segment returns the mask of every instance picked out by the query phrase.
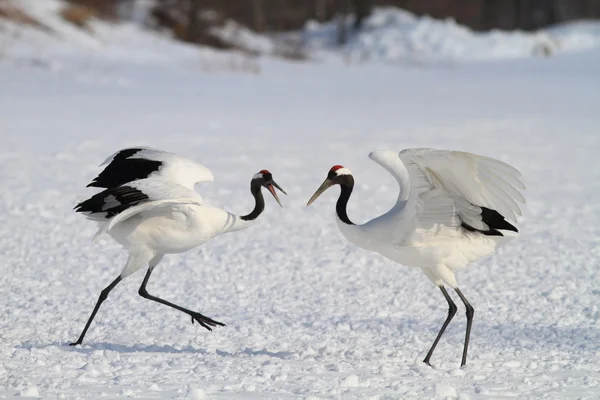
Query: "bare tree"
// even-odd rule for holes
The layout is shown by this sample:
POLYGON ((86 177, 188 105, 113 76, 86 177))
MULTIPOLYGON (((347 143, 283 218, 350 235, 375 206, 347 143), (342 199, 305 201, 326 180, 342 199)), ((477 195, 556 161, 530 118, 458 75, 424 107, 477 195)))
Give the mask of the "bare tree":
POLYGON ((356 17, 354 25, 354 29, 360 29, 365 18, 369 16, 372 12, 373 4, 372 0, 353 0, 354 5, 354 9, 356 17))
POLYGON ((348 38, 348 34, 347 23, 346 21, 349 9, 349 0, 338 0, 338 12, 337 19, 338 17, 337 36, 337 41, 338 45, 346 45, 348 38))
POLYGON ((531 7, 531 2, 528 0, 514 0, 515 6, 515 28, 523 29, 527 29, 532 25, 531 16, 532 18, 531 7))
POLYGON ((188 41, 193 42, 197 40, 198 36, 199 26, 198 15, 200 7, 200 0, 188 0, 188 19, 187 23, 188 27, 187 31, 188 41))
POLYGON ((255 31, 259 32, 263 32, 265 29, 265 8, 263 0, 252 0, 252 12, 253 26, 255 31))
POLYGON ((324 22, 326 18, 327 8, 327 0, 314 0, 314 4, 315 18, 320 22, 324 22))

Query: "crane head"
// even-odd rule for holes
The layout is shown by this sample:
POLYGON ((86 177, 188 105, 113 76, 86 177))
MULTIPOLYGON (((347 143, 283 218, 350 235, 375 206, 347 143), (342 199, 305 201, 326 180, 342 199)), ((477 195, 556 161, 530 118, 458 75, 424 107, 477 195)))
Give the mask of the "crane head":
POLYGON ((287 193, 273 180, 272 173, 266 169, 260 171, 253 176, 252 180, 252 184, 258 184, 261 186, 266 188, 272 195, 281 207, 281 203, 275 189, 277 189, 283 193, 287 195, 287 193))
POLYGON ((348 180, 352 180, 352 174, 350 170, 340 165, 334 165, 329 171, 326 179, 317 190, 310 199, 306 205, 309 206, 324 192, 330 187, 338 184, 342 185, 346 185, 348 180))

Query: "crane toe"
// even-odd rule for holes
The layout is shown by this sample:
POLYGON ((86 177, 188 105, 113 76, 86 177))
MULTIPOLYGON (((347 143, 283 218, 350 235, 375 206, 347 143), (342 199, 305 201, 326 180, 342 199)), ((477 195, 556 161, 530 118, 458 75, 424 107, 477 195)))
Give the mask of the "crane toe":
POLYGON ((195 313, 190 314, 192 323, 197 322, 203 327, 210 331, 212 331, 211 325, 212 327, 219 326, 225 326, 225 324, 214 320, 199 313, 193 312, 195 313))

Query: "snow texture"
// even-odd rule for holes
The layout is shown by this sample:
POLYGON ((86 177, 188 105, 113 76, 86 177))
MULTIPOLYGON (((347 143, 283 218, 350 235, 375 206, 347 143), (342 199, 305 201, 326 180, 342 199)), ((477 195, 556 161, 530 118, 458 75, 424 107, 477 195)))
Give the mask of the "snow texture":
POLYGON ((138 52, 124 53, 116 67, 85 79, 71 73, 87 56, 70 45, 71 53, 52 57, 66 69, 50 70, 4 60, 0 62, 0 305, 0 397, 78 398, 275 399, 596 399, 600 398, 600 201, 600 142, 598 138, 600 90, 600 51, 595 49, 549 58, 469 64, 454 68, 398 68, 376 63, 344 68, 337 63, 303 64, 263 60, 260 75, 204 72, 179 65, 135 62, 138 52), (421 363, 448 311, 442 295, 419 270, 406 268, 350 245, 339 233, 334 217, 335 190, 327 191, 309 209, 304 205, 335 163, 352 169, 357 185, 349 206, 350 217, 360 223, 387 211, 395 202, 398 188, 393 178, 367 157, 376 148, 402 149, 410 147, 432 147, 470 151, 505 161, 521 170, 527 185, 527 205, 519 227, 522 235, 494 255, 460 272, 459 286, 476 309, 467 367, 459 369, 465 325, 464 310, 461 306, 432 358, 433 369, 421 363), (248 183, 257 170, 269 169, 289 195, 282 197, 283 209, 267 199, 267 208, 254 228, 217 238, 190 252, 166 257, 153 274, 147 291, 228 324, 209 332, 191 323, 187 316, 138 296, 143 270, 118 285, 101 308, 81 347, 68 347, 80 333, 101 290, 119 274, 127 255, 105 235, 95 246, 89 242, 97 227, 71 208, 97 190, 84 187, 99 171, 98 164, 119 148, 141 145, 177 152, 209 167, 216 181, 197 185, 198 192, 210 203, 241 214, 253 207, 248 183))

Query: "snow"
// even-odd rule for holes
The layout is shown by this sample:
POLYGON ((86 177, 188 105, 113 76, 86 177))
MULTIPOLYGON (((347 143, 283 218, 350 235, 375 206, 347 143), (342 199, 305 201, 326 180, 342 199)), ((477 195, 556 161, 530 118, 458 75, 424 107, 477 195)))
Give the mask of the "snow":
POLYGON ((456 398, 457 396, 456 389, 453 387, 449 385, 442 383, 436 383, 435 386, 435 395, 441 398, 456 398))
POLYGON ((224 69, 224 65, 235 68, 247 58, 239 53, 225 53, 206 48, 202 48, 175 41, 167 34, 145 29, 137 23, 114 23, 93 18, 89 24, 89 32, 64 21, 59 12, 67 5, 62 0, 33 0, 25 2, 12 1, 10 4, 18 6, 29 15, 44 24, 50 31, 19 24, 0 18, 0 59, 18 65, 36 65, 59 72, 97 78, 99 74, 103 76, 110 75, 123 66, 136 65, 163 67, 174 65, 195 70, 206 68, 224 69))
MULTIPOLYGON (((341 51, 345 59, 357 62, 375 61, 390 63, 425 64, 439 64, 521 58, 543 55, 545 51, 552 53, 583 51, 600 46, 600 25, 596 22, 574 22, 535 32, 509 32, 496 30, 489 32, 475 32, 451 19, 437 20, 426 16, 418 17, 411 13, 400 9, 388 7, 375 8, 371 16, 365 19, 363 28, 358 32, 350 30, 348 42, 341 51)), ((319 23, 310 20, 303 33, 303 40, 310 51, 324 58, 340 52, 337 42, 337 22, 319 23)))
POLYGON ((257 33, 232 20, 228 20, 221 26, 213 28, 213 33, 227 42, 234 43, 242 48, 255 52, 258 54, 272 54, 276 49, 276 43, 271 37, 257 33))
POLYGON ((345 388, 354 388, 359 387, 359 378, 357 375, 353 374, 342 379, 340 383, 340 387, 345 388))
MULTIPOLYGON (((153 46, 120 52, 113 69, 96 69, 89 79, 80 79, 87 52, 73 42, 47 57, 62 67, 54 70, 6 59, 0 61, 0 194, 0 397, 78 398, 313 399, 484 399, 495 398, 596 399, 600 397, 600 292, 598 288, 600 245, 600 143, 598 139, 600 87, 600 50, 593 48, 545 59, 499 60, 451 67, 405 68, 377 63, 344 66, 337 62, 301 63, 261 60, 259 74, 202 70, 181 62, 186 51, 164 39, 165 58, 140 57, 153 46), (387 211, 397 196, 395 180, 366 157, 371 150, 384 147, 398 150, 420 146, 465 150, 498 158, 519 167, 527 184, 527 208, 519 226, 522 235, 495 255, 468 268, 458 276, 460 288, 476 309, 467 367, 459 368, 466 321, 462 306, 433 354, 432 369, 421 362, 445 318, 448 307, 438 290, 417 270, 403 267, 348 244, 339 232, 333 215, 336 191, 327 191, 309 209, 304 205, 335 163, 352 169, 357 186, 349 205, 350 217, 360 223, 387 211), (268 198, 265 213, 252 229, 220 237, 186 254, 167 256, 151 277, 148 292, 201 312, 228 325, 206 332, 186 316, 136 294, 144 272, 138 272, 119 284, 102 306, 81 348, 67 345, 78 337, 101 290, 118 275, 127 255, 105 236, 94 246, 90 241, 97 227, 72 210, 76 202, 96 192, 84 187, 99 171, 98 164, 114 151, 129 145, 144 145, 181 153, 208 166, 216 180, 196 187, 209 202, 240 214, 252 208, 249 181, 258 170, 268 169, 289 195, 281 197, 284 209, 268 198)), ((219 60, 228 54, 206 52, 206 60, 219 60)), ((89 68, 107 60, 102 49, 89 68)), ((145 40, 138 30, 130 39, 145 40)), ((33 46, 22 57, 36 56, 33 46)))

